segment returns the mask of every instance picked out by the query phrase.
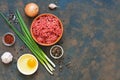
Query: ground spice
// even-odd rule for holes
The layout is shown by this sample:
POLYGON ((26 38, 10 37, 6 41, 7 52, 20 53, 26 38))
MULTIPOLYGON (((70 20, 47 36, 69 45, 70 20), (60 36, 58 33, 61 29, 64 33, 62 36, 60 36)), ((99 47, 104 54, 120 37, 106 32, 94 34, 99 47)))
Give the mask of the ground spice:
POLYGON ((12 35, 8 34, 6 35, 5 35, 4 39, 5 43, 10 44, 14 42, 14 37, 12 35))

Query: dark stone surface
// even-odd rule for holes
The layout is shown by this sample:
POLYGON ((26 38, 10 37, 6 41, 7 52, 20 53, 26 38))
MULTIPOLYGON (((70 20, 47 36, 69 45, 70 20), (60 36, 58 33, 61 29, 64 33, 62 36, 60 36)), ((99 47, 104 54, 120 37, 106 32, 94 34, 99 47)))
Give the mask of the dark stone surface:
POLYGON ((39 64, 39 68, 37 72, 34 74, 30 76, 25 76, 20 73, 17 69, 16 64, 18 57, 23 54, 26 53, 31 52, 25 46, 18 38, 16 35, 16 44, 11 47, 7 47, 2 44, 2 40, 1 39, 4 33, 9 32, 7 31, 12 32, 11 30, 3 20, 4 19, 0 18, 0 54, 1 56, 4 51, 9 51, 13 54, 14 58, 13 62, 8 65, 4 65, 0 60, 0 80, 120 80, 120 7, 119 9, 120 4, 120 0, 0 0, 0 11, 7 15, 9 11, 10 10, 14 11, 15 9, 19 9, 26 23, 29 27, 33 19, 26 16, 23 9, 26 3, 31 2, 35 2, 39 5, 40 9, 40 13, 38 14, 45 13, 52 13, 59 17, 63 23, 64 27, 64 34, 61 40, 58 44, 62 45, 64 49, 65 52, 63 57, 59 60, 55 60, 50 57, 49 51, 50 47, 46 47, 40 46, 53 61, 56 65, 56 70, 53 77, 50 75, 41 64, 39 64), (48 8, 48 4, 53 2, 57 4, 59 7, 55 10, 49 10, 48 8), (20 47, 24 47, 23 49, 20 47))

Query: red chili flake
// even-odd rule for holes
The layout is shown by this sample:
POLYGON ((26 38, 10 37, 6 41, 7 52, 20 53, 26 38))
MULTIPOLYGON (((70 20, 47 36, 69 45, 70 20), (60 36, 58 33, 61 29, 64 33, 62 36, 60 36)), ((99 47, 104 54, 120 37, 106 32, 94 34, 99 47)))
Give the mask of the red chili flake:
POLYGON ((6 35, 5 35, 4 39, 5 43, 9 44, 13 43, 14 39, 14 37, 12 35, 8 34, 6 35))

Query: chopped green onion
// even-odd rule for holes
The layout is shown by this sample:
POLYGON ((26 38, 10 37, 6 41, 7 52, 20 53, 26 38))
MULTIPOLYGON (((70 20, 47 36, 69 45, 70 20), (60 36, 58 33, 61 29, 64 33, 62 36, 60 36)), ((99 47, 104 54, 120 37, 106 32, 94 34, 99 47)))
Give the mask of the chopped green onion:
POLYGON ((22 31, 22 33, 21 33, 15 28, 13 24, 11 24, 5 16, 0 12, 0 14, 7 23, 9 26, 17 35, 26 45, 32 52, 41 63, 46 69, 50 74, 53 74, 53 72, 55 69, 54 70, 55 65, 47 56, 43 51, 40 47, 39 49, 39 47, 35 41, 33 39, 31 35, 29 30, 28 30, 27 26, 22 18, 22 17, 19 12, 18 9, 15 14, 17 18, 20 25, 20 27, 22 31))

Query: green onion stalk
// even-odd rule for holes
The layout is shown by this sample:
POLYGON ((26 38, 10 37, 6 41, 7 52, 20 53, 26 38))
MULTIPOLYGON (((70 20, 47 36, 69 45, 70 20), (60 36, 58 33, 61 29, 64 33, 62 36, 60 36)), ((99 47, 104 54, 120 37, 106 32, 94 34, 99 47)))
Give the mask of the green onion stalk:
POLYGON ((22 31, 22 33, 21 33, 15 28, 13 24, 11 24, 7 18, 0 12, 1 17, 4 19, 9 26, 16 34, 26 45, 36 57, 40 62, 46 69, 50 74, 53 74, 54 69, 55 71, 54 67, 55 69, 55 64, 51 61, 43 51, 37 44, 33 39, 31 35, 29 30, 28 30, 27 26, 24 21, 19 11, 17 10, 16 9, 15 15, 20 25, 20 27, 22 31))

